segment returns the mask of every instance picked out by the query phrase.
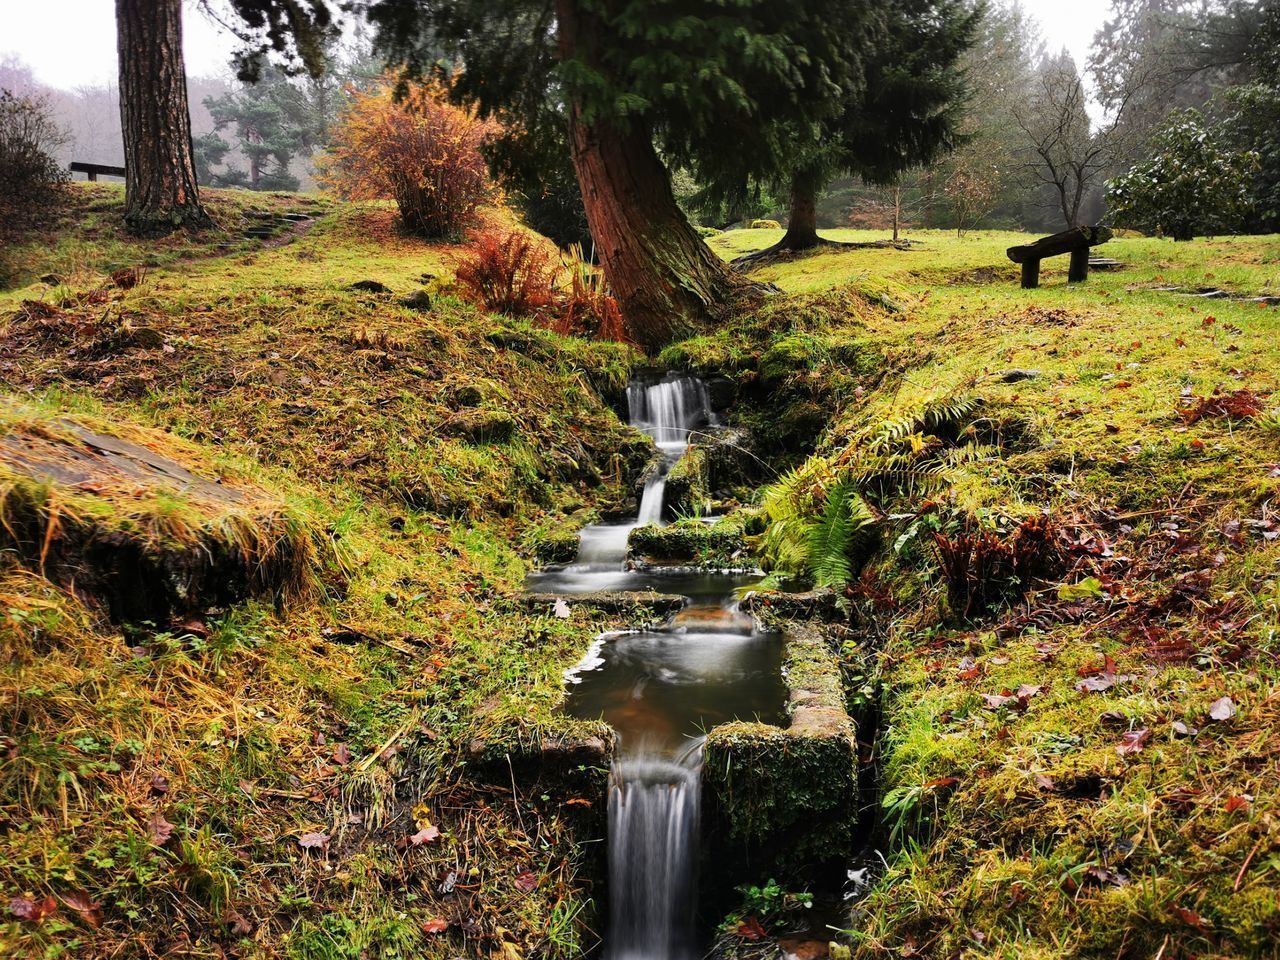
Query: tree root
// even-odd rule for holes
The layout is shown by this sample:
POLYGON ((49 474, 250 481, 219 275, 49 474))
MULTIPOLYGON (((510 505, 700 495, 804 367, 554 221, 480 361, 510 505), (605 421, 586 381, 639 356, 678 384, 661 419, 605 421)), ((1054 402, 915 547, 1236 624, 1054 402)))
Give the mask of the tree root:
POLYGON ((920 245, 920 241, 905 240, 849 241, 839 241, 819 237, 817 243, 800 247, 789 245, 783 240, 767 248, 734 258, 730 265, 739 270, 754 268, 767 263, 792 259, 815 252, 827 247, 836 247, 846 249, 892 249, 905 251, 920 245))

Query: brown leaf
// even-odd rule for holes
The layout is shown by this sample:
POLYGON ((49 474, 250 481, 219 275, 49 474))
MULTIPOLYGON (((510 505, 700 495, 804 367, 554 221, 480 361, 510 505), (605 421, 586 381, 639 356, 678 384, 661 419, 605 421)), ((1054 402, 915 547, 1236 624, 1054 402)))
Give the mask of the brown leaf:
POLYGON ((1150 735, 1150 729, 1143 728, 1138 730, 1127 732, 1122 737, 1122 743, 1116 746, 1116 752, 1121 756, 1131 755, 1142 751, 1150 735))
POLYGON ((324 849, 328 845, 330 838, 328 834, 319 831, 305 833, 298 837, 298 845, 304 849, 324 849))
POLYGON ((155 793, 160 794, 166 794, 170 787, 168 779, 160 773, 156 773, 151 777, 150 784, 150 790, 155 793))
POLYGON ((440 838, 440 830, 434 825, 429 824, 418 831, 409 837, 409 843, 414 846, 420 846, 440 838))
POLYGON ((447 920, 440 918, 433 918, 422 922, 421 927, 424 933, 431 934, 438 934, 447 930, 449 925, 447 920))
POLYGON ((335 746, 332 755, 335 763, 341 766, 345 766, 351 762, 352 756, 350 749, 345 743, 340 743, 335 746))
POLYGON ((1246 811, 1250 808, 1252 797, 1246 794, 1244 795, 1233 795, 1228 797, 1224 804, 1224 810, 1228 813, 1232 813, 1242 810, 1246 811))
POLYGON ((528 893, 536 889, 539 883, 539 879, 537 875, 529 870, 524 870, 517 874, 515 878, 515 885, 518 890, 524 893, 528 893))
POLYGON ((1043 774, 1037 774, 1034 778, 1036 784, 1039 789, 1044 791, 1051 792, 1056 791, 1056 784, 1054 780, 1048 776, 1043 774))
POLYGON ((63 903, 80 915, 83 920, 90 926, 96 929, 102 925, 103 919, 100 903, 91 899, 85 891, 72 891, 60 895, 63 903))
POLYGON ((24 897, 18 897, 11 899, 9 906, 12 913, 21 920, 37 923, 57 911, 57 902, 53 896, 47 896, 39 901, 24 897))
POLYGON ((165 817, 162 812, 157 810, 151 817, 148 823, 148 832, 152 843, 158 846, 164 846, 171 837, 175 828, 165 817))
POLYGON ((1180 906, 1174 907, 1172 912, 1184 923, 1198 930, 1203 931, 1209 929, 1209 925, 1205 919, 1193 910, 1180 906))
POLYGON ((763 939, 767 936, 766 932, 758 920, 754 917, 749 917, 742 920, 734 930, 734 934, 741 939, 753 942, 759 941, 763 939))

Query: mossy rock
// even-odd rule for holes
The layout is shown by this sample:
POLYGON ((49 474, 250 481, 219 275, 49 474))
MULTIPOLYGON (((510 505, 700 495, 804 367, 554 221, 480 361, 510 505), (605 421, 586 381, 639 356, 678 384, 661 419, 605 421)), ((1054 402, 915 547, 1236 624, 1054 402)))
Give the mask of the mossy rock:
POLYGON ((474 444, 487 444, 508 442, 515 435, 517 428, 517 421, 506 411, 486 409, 461 410, 449 423, 448 430, 452 435, 474 444))
POLYGON ((665 488, 663 512, 669 519, 700 516, 708 512, 711 496, 709 466, 709 459, 706 449, 700 446, 691 446, 671 468, 667 475, 665 488))
POLYGON ((754 219, 750 225, 750 229, 781 229, 781 225, 778 220, 766 219, 754 219))
POLYGON ((762 723, 738 722, 716 726, 709 734, 705 750, 704 778, 710 845, 718 862, 748 865, 753 873, 804 882, 811 881, 815 871, 834 870, 847 861, 859 828, 859 771, 855 724, 844 709, 839 663, 819 628, 797 627, 787 633, 784 671, 790 692, 790 725, 785 729, 762 723))
POLYGON ((14 560, 102 607, 114 621, 165 623, 256 596, 282 600, 311 592, 319 567, 318 545, 324 539, 306 520, 261 488, 246 481, 211 480, 197 472, 207 469, 195 452, 167 435, 116 424, 116 435, 71 421, 15 416, 9 410, 0 442, 0 545, 14 560))
POLYGON ((704 238, 708 238, 716 236, 722 233, 723 231, 717 228, 706 226, 698 226, 696 228, 699 235, 704 238))
POLYGON ((532 553, 536 562, 541 565, 571 564, 576 557, 579 547, 579 537, 576 527, 558 527, 532 538, 532 553))
POLYGON ((675 564, 700 567, 708 569, 751 569, 755 565, 739 526, 735 524, 709 524, 695 520, 685 520, 663 527, 651 524, 634 529, 628 538, 628 557, 643 564, 675 564))

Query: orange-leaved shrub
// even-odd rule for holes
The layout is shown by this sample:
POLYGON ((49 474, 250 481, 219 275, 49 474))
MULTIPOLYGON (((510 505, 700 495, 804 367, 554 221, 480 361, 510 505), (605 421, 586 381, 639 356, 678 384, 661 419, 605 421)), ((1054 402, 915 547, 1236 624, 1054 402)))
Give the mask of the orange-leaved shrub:
POLYGON ((554 265, 546 244, 527 231, 482 230, 471 234, 469 245, 454 258, 456 280, 465 294, 488 310, 507 315, 528 315, 548 308, 553 300, 554 265))
POLYGON ((319 180, 346 199, 395 199, 404 229, 428 238, 457 237, 472 222, 479 206, 498 198, 480 147, 499 130, 497 124, 448 102, 446 91, 436 83, 413 84, 398 101, 393 82, 387 78, 369 91, 355 91, 332 132, 330 146, 319 162, 319 180))
POLYGON ((562 334, 627 342, 621 311, 615 298, 608 293, 606 281, 602 270, 583 258, 581 247, 575 244, 563 262, 569 278, 567 287, 560 296, 555 317, 550 324, 551 328, 562 334))

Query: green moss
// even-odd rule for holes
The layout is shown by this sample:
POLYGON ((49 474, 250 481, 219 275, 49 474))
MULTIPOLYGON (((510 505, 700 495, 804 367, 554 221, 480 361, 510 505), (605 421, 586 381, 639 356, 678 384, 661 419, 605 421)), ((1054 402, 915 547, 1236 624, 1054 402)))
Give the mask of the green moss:
POLYGON ((632 531, 628 540, 628 557, 649 563, 690 565, 708 569, 752 569, 755 565, 739 524, 720 522, 710 524, 696 520, 683 520, 666 526, 646 525, 632 531))
POLYGON ((667 511, 679 518, 700 517, 709 511, 711 497, 709 467, 709 458, 705 449, 700 446, 690 446, 686 453, 670 468, 666 478, 664 502, 667 511))
POLYGON ((762 723, 733 723, 716 726, 707 737, 704 780, 712 809, 712 843, 728 862, 749 863, 755 873, 804 882, 811 873, 842 857, 857 829, 860 805, 857 749, 853 722, 845 712, 839 664, 819 628, 795 626, 787 633, 784 672, 790 693, 790 724, 784 729, 762 723))

